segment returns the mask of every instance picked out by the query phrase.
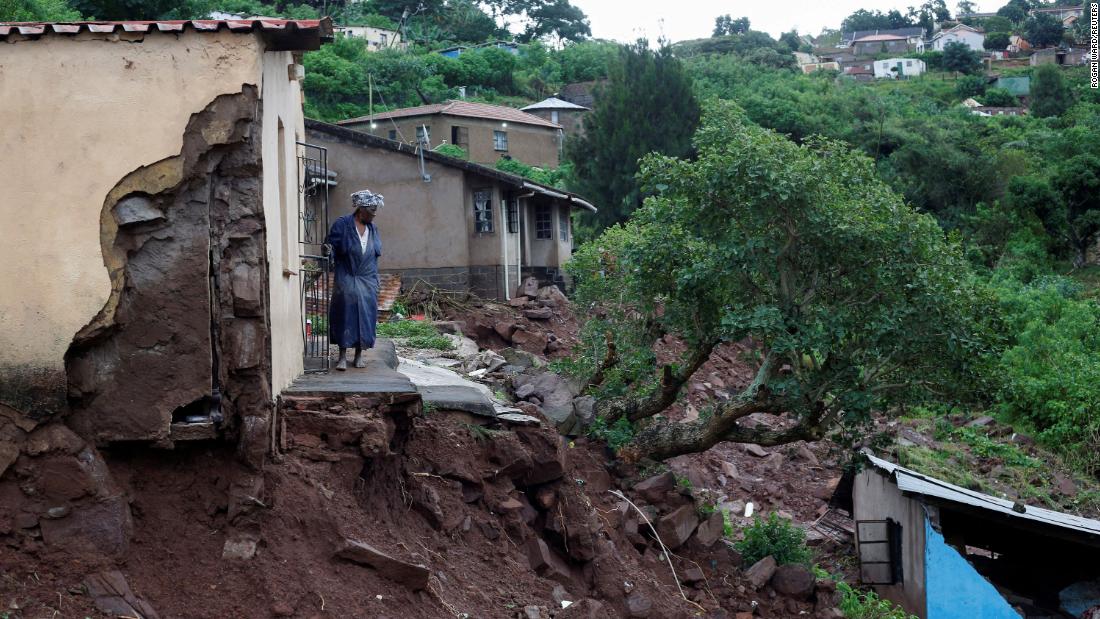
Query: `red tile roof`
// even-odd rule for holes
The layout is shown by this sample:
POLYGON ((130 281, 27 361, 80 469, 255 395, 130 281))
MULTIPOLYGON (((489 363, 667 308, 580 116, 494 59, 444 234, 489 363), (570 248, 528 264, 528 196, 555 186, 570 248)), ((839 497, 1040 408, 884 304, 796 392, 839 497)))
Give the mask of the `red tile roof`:
POLYGON ((336 124, 343 125, 356 124, 370 121, 434 115, 438 114, 495 120, 560 129, 561 126, 539 117, 510 107, 456 100, 452 100, 442 103, 406 108, 377 113, 372 116, 364 116, 340 121, 336 124))
POLYGON ((84 32, 109 34, 117 32, 146 34, 154 32, 179 33, 191 30, 198 32, 216 32, 223 29, 240 33, 258 31, 278 42, 301 43, 303 47, 283 47, 287 49, 314 49, 322 42, 332 39, 332 25, 329 17, 318 20, 263 19, 223 20, 173 20, 151 21, 103 21, 58 23, 36 22, 0 22, 0 41, 13 36, 34 39, 47 35, 74 35, 84 32))

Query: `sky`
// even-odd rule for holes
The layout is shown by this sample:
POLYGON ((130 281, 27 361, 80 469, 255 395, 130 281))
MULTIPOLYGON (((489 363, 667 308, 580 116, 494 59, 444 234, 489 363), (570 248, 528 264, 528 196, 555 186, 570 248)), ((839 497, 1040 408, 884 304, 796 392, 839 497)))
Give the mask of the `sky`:
MULTIPOLYGON (((708 0, 570 0, 589 16, 593 37, 629 42, 644 35, 652 41, 663 35, 672 41, 710 37, 716 17, 728 13, 734 18, 749 17, 752 29, 766 31, 774 37, 794 27, 801 33, 817 35, 823 27, 837 28, 845 17, 860 8, 885 12, 896 8, 904 14, 907 6, 922 4, 922 0, 788 0, 784 2, 775 0, 758 0, 751 2, 708 0)), ((977 0, 977 12, 993 11, 1005 4, 1005 0, 977 0)), ((947 0, 947 7, 955 13, 955 0, 947 0)))

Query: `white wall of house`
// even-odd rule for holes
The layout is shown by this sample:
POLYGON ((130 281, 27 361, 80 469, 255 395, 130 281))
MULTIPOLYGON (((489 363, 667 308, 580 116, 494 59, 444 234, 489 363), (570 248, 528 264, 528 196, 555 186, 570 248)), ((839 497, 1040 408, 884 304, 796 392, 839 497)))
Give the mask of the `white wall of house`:
POLYGON ((984 34, 966 29, 951 30, 953 31, 942 32, 933 39, 932 44, 933 49, 937 51, 943 51, 946 45, 953 42, 963 43, 971 49, 979 52, 984 51, 984 34))
POLYGON ((374 51, 388 48, 405 49, 405 45, 401 39, 400 33, 396 31, 380 28, 365 26, 336 26, 335 31, 347 36, 363 39, 367 42, 368 51, 374 51))
POLYGON ((924 73, 926 69, 925 63, 919 59, 907 58, 888 58, 890 59, 875 60, 873 67, 874 75, 876 79, 889 78, 904 78, 918 76, 924 73))

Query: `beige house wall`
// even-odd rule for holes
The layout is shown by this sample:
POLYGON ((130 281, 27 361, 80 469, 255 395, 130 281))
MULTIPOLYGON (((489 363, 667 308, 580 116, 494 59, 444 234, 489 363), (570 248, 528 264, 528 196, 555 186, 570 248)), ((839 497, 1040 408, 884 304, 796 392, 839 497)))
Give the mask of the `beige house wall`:
POLYGON ((241 92, 243 85, 259 83, 261 42, 257 36, 223 33, 149 34, 141 44, 126 43, 124 35, 51 36, 4 45, 0 85, 0 180, 5 193, 0 209, 0 291, 0 384, 27 373, 63 378, 65 353, 75 334, 95 317, 109 298, 111 287, 100 241, 100 219, 107 194, 119 180, 136 169, 179 154, 188 119, 219 95, 241 92), (202 45, 180 44, 179 37, 201 39, 202 45))
POLYGON ((558 129, 511 122, 505 126, 499 121, 437 114, 428 116, 378 120, 372 130, 369 122, 344 125, 349 128, 388 138, 391 131, 397 130, 397 140, 415 144, 417 127, 423 124, 429 127, 431 149, 445 143, 452 143, 452 126, 467 127, 468 144, 462 146, 469 152, 469 161, 493 166, 504 155, 537 167, 557 168, 560 164, 560 137, 558 129), (508 151, 497 151, 494 147, 494 130, 506 131, 508 136, 508 151))
MULTIPOLYGON (((892 586, 876 586, 875 590, 884 597, 900 604, 910 613, 922 617, 927 617, 925 604, 926 592, 924 563, 925 549, 925 513, 923 505, 917 501, 904 496, 898 487, 885 475, 875 469, 865 468, 856 475, 853 486, 854 521, 894 519, 902 526, 902 564, 903 582, 892 586)), ((875 554, 886 552, 886 544, 867 545, 863 552, 865 557, 878 559, 885 558, 875 554)), ((857 556, 861 552, 857 546, 857 556)))
POLYGON ((468 240, 463 199, 466 191, 463 171, 426 161, 426 169, 431 178, 431 183, 425 183, 421 177, 417 161, 410 157, 338 142, 318 133, 310 133, 309 142, 327 147, 329 167, 337 172, 338 186, 332 189, 330 195, 329 225, 338 217, 352 213, 350 194, 363 188, 384 195, 386 205, 378 211, 375 220, 383 246, 383 254, 379 263, 379 269, 422 269, 448 267, 468 264, 468 240))
POLYGON ((305 133, 300 82, 291 78, 291 68, 295 61, 293 52, 264 52, 262 59, 263 77, 262 86, 263 118, 262 125, 263 197, 269 270, 269 314, 271 333, 271 378, 273 395, 277 395, 303 371, 303 336, 299 277, 298 150, 296 142, 302 140, 305 133))

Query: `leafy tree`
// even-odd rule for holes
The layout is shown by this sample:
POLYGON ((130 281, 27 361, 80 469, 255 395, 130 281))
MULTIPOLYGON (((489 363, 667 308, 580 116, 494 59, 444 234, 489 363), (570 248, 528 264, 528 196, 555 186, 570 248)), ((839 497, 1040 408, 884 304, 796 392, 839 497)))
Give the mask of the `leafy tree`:
POLYGON ((841 31, 848 33, 863 30, 880 30, 904 28, 915 25, 912 20, 904 16, 898 10, 892 10, 885 14, 880 11, 869 11, 865 9, 859 9, 844 19, 841 25, 841 31))
POLYGON ((1010 0, 1006 5, 997 10, 997 15, 1005 18, 1009 20, 1014 24, 1018 24, 1026 18, 1031 7, 1030 3, 1026 0, 1010 0))
POLYGON ((713 33, 714 37, 745 33, 749 31, 750 27, 750 22, 747 17, 743 17, 736 19, 732 19, 730 15, 726 14, 716 18, 713 33))
POLYGON ((957 4, 957 15, 961 16, 969 14, 975 12, 976 4, 970 0, 960 0, 957 4))
POLYGON ((1072 104, 1073 96, 1058 67, 1051 64, 1039 66, 1033 76, 1031 87, 1031 103, 1030 110, 1032 114, 1038 117, 1050 117, 1062 115, 1072 104))
POLYGON ((154 20, 177 19, 192 19, 205 17, 211 8, 206 0, 74 0, 70 4, 74 10, 91 19, 104 20, 154 20))
POLYGON ((566 84, 575 82, 588 81, 607 78, 610 65, 617 60, 620 48, 619 44, 607 41, 586 41, 564 46, 557 55, 561 66, 561 81, 566 84))
MULTIPOLYGON (((445 10, 425 16, 421 19, 438 28, 437 38, 458 42, 480 43, 506 34, 489 15, 482 11, 478 5, 471 0, 449 0, 445 10)), ((424 24, 419 24, 421 30, 424 24)))
POLYGON ((983 105, 994 107, 1013 107, 1019 104, 1019 100, 1006 89, 1000 88, 991 88, 987 89, 982 99, 983 105))
POLYGON ((872 161, 837 142, 814 138, 801 145, 746 122, 735 105, 720 102, 709 108, 695 140, 696 160, 650 155, 638 175, 653 193, 626 224, 612 228, 577 252, 570 268, 578 283, 576 299, 590 317, 583 330, 587 345, 601 351, 590 369, 600 395, 596 411, 609 425, 623 419, 638 425, 632 440, 620 451, 625 457, 661 459, 704 450, 721 441, 775 445, 797 440, 816 440, 835 428, 852 438, 874 410, 890 410, 891 404, 967 396, 988 349, 986 329, 973 318, 984 315, 986 303, 975 287, 959 246, 947 241, 934 220, 911 209, 877 177, 872 161), (690 422, 672 422, 659 418, 720 342, 752 340, 756 373, 748 386, 690 422), (668 335, 686 343, 686 353, 654 372, 653 344, 668 335), (742 422, 756 412, 789 413, 794 423, 779 430, 742 422))
POLYGON ((1033 47, 1046 47, 1061 44, 1064 34, 1064 28, 1060 20, 1053 16, 1045 13, 1037 13, 1026 20, 1023 27, 1024 37, 1033 47))
POLYGON ((1065 240, 1073 249, 1073 264, 1078 267, 1085 266, 1088 252, 1095 244, 1100 236, 1100 156, 1089 154, 1079 154, 1062 162, 1058 167, 1052 183, 1061 198, 1056 207, 1044 220, 1053 234, 1065 240))
POLYGON ((699 110, 690 80, 679 61, 666 45, 655 51, 650 49, 647 41, 641 40, 633 45, 621 47, 618 60, 611 66, 609 84, 597 97, 594 107, 585 120, 585 136, 567 145, 568 159, 576 165, 572 187, 599 205, 596 225, 601 228, 623 220, 641 203, 642 196, 636 177, 640 158, 653 151, 676 156, 685 156, 691 151, 691 136, 698 122, 699 110))
POLYGON ((526 17, 530 21, 520 40, 528 41, 552 36, 560 42, 567 41, 581 41, 591 36, 591 30, 587 16, 578 8, 574 6, 567 0, 548 0, 526 10, 526 17))
POLYGON ((1010 42, 1010 34, 1007 32, 991 32, 986 35, 983 44, 984 49, 1002 51, 1006 49, 1010 42))
POLYGON ((946 70, 968 74, 974 74, 982 71, 982 65, 979 53, 969 48, 966 44, 959 42, 951 42, 944 45, 943 56, 943 66, 946 70))
POLYGON ((966 75, 957 80, 955 90, 960 99, 981 96, 986 92, 986 81, 983 76, 970 75, 966 75))
POLYGON ((61 22, 82 20, 79 12, 71 8, 65 0, 0 0, 0 21, 13 21, 17 22, 36 21, 61 22))
POLYGON ((999 15, 997 16, 986 17, 979 20, 967 20, 977 22, 974 24, 969 24, 978 26, 982 28, 988 33, 999 33, 997 32, 1010 33, 1013 31, 1013 21, 999 15))
POLYGON ((799 51, 802 46, 802 42, 797 30, 792 30, 780 35, 779 42, 789 47, 791 52, 799 51))

